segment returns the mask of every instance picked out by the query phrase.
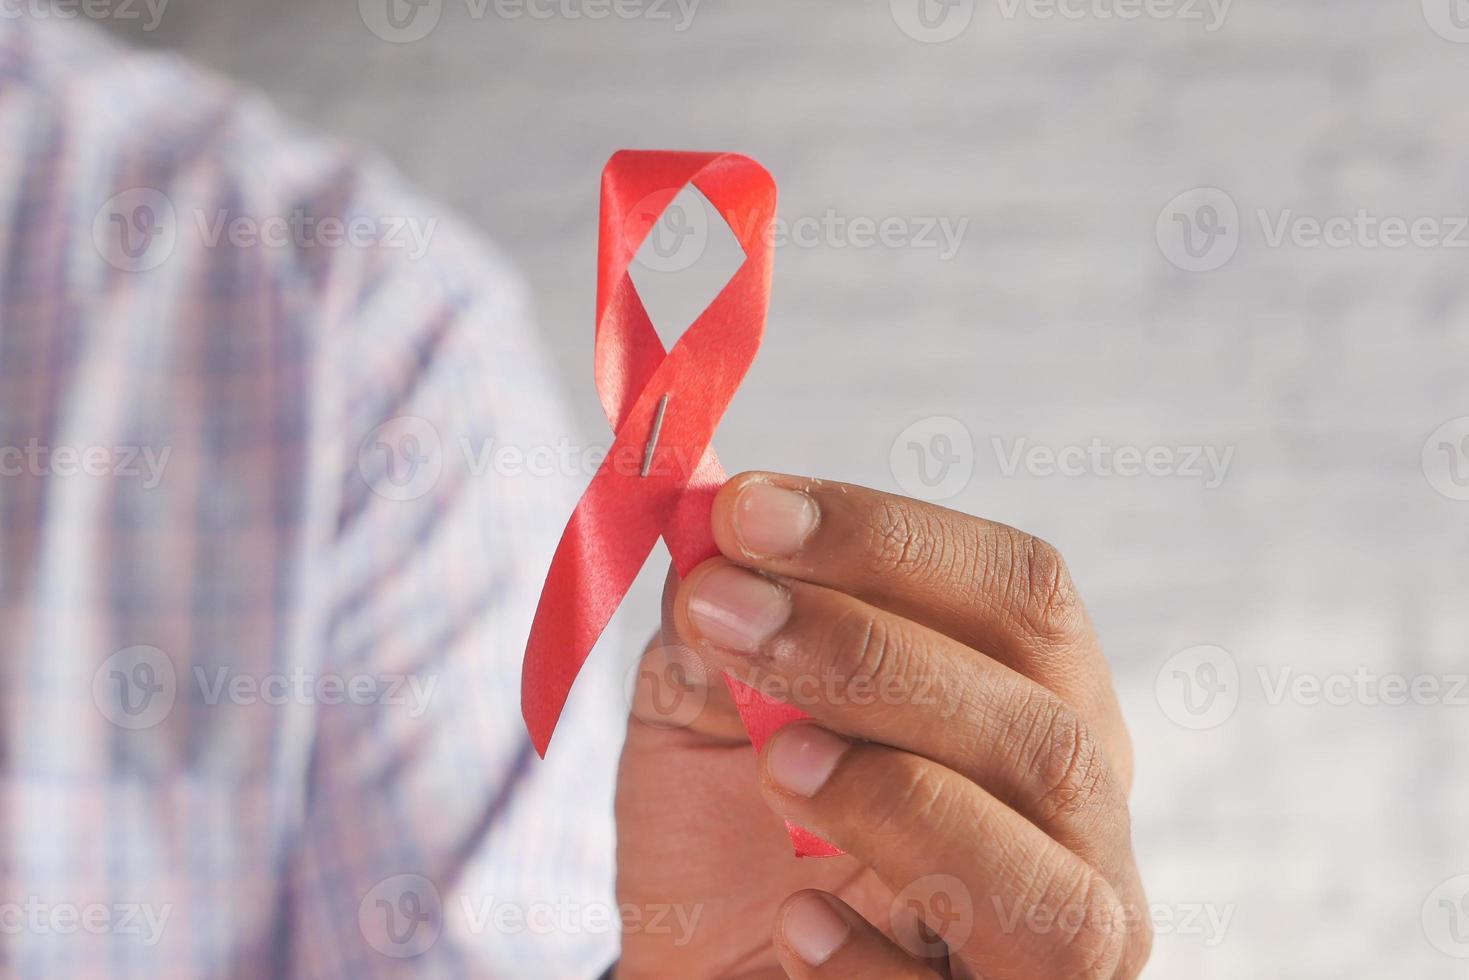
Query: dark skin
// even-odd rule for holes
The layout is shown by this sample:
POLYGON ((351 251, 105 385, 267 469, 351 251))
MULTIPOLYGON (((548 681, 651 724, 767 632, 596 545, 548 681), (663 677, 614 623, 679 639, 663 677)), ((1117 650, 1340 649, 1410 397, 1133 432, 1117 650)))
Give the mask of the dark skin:
POLYGON ((1119 978, 1136 978, 1148 957, 1152 935, 1130 839, 1131 746, 1097 638, 1056 550, 1021 531, 925 503, 844 484, 752 472, 730 479, 714 503, 714 530, 721 552, 680 581, 670 571, 661 634, 646 655, 619 775, 619 902, 647 917, 626 929, 618 978, 1119 978), (726 672, 796 704, 813 717, 779 731, 755 758, 720 675, 726 672), (794 860, 782 819, 811 829, 847 852, 836 858, 794 860), (687 929, 654 928, 651 915, 667 905, 683 911, 687 929))

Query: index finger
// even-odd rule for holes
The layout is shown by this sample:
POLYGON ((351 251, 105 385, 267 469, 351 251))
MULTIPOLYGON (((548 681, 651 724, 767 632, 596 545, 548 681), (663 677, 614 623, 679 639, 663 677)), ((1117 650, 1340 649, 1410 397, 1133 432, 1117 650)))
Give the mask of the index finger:
POLYGON ((1110 728, 1121 721, 1107 665, 1060 553, 1044 541, 1011 527, 931 504, 854 485, 765 472, 747 472, 731 478, 717 495, 713 510, 714 537, 725 556, 738 563, 832 588, 925 625, 988 655, 1059 694, 1096 725, 1110 728))

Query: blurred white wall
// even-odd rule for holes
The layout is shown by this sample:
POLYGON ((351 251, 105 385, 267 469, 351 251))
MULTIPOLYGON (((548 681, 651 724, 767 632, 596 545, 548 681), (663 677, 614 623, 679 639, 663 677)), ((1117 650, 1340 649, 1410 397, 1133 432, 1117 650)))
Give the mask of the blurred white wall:
MULTIPOLYGON (((616 147, 735 149, 760 158, 779 179, 785 219, 889 219, 915 237, 929 219, 965 229, 957 247, 858 246, 849 227, 780 246, 767 344, 716 442, 729 467, 779 469, 924 492, 915 449, 950 450, 950 505, 1039 532, 1066 552, 1111 654, 1139 749, 1135 832, 1161 925, 1152 977, 1460 977, 1469 964, 1469 871, 1469 692, 1451 690, 1466 666, 1469 506, 1469 420, 1469 391, 1463 378, 1469 350, 1469 101, 1469 7, 1460 0, 1384 3, 1374 0, 1159 0, 1160 16, 1119 19, 1129 0, 1070 0, 1079 18, 1045 17, 1045 0, 958 0, 922 29, 914 0, 644 2, 635 18, 505 18, 476 0, 427 0, 406 44, 382 39, 382 0, 173 0, 156 31, 132 31, 140 42, 173 47, 267 92, 299 118, 386 154, 421 187, 495 236, 523 267, 588 439, 604 437, 590 379, 597 172, 616 147), (1050 474, 1025 451, 1093 445, 1157 450, 1154 475, 1050 474), (1381 705, 1383 676, 1399 674, 1442 684, 1418 705, 1381 705), (1338 705, 1276 689, 1302 674, 1347 685, 1338 705), (1191 474, 1188 446, 1229 458, 1220 480, 1191 474), (1338 234, 1335 244, 1311 245, 1312 221, 1330 222, 1338 234), (1411 242, 1371 220, 1418 223, 1411 242)), ((656 310, 695 310, 705 275, 639 275, 664 295, 656 310)), ((655 568, 616 637, 630 645, 652 624, 655 568)))

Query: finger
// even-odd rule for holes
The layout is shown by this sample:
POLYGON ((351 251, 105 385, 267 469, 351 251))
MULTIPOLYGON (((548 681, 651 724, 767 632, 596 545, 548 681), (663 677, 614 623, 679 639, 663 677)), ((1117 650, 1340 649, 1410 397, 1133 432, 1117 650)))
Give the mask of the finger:
POLYGON ((792 980, 826 980, 831 977, 846 980, 937 980, 941 976, 905 952, 838 898, 825 892, 807 890, 794 894, 784 902, 776 916, 775 946, 782 965, 792 980))
POLYGON ((801 708, 832 729, 927 757, 981 785, 1104 872, 1114 870, 1131 852, 1126 796, 1090 726, 1058 694, 938 632, 834 590, 801 581, 774 580, 717 557, 694 570, 679 591, 674 612, 680 631, 705 659, 765 694, 801 708))
POLYGON ((1054 548, 1042 540, 1008 526, 911 499, 851 485, 755 471, 732 478, 717 495, 712 514, 715 537, 723 553, 733 561, 844 591, 872 604, 929 625, 969 647, 979 649, 1066 698, 1103 733, 1129 781, 1132 755, 1106 663, 1064 561, 1054 548))
MULTIPOLYGON (((851 742, 805 722, 778 731, 762 753, 762 786, 779 814, 811 828, 869 865, 898 896, 894 904, 912 906, 934 936, 980 975, 998 977, 1111 977, 1137 942, 1135 922, 1112 886, 1090 866, 971 782, 930 760, 886 746, 851 742)), ((1129 904, 1141 909, 1140 896, 1129 896, 1129 904)), ((914 938, 899 937, 911 950, 914 938)))
POLYGON ((673 626, 673 608, 679 582, 676 572, 670 565, 664 587, 662 628, 644 650, 631 679, 633 720, 645 726, 665 732, 671 736, 686 735, 704 741, 743 743, 748 739, 721 671, 700 657, 681 640, 673 626))

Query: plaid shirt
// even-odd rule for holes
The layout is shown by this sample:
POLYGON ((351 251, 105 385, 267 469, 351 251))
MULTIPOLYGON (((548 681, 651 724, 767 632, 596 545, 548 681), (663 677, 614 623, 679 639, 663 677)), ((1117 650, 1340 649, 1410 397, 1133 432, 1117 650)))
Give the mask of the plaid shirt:
POLYGON ((533 758, 518 712, 519 662, 541 576, 573 496, 575 466, 535 465, 532 450, 564 444, 567 430, 525 316, 523 295, 495 256, 431 205, 333 144, 293 132, 266 108, 168 56, 127 53, 76 25, 11 17, 0 19, 0 795, 0 976, 150 978, 595 977, 615 955, 610 794, 626 704, 594 683, 580 688, 546 763, 533 758))

